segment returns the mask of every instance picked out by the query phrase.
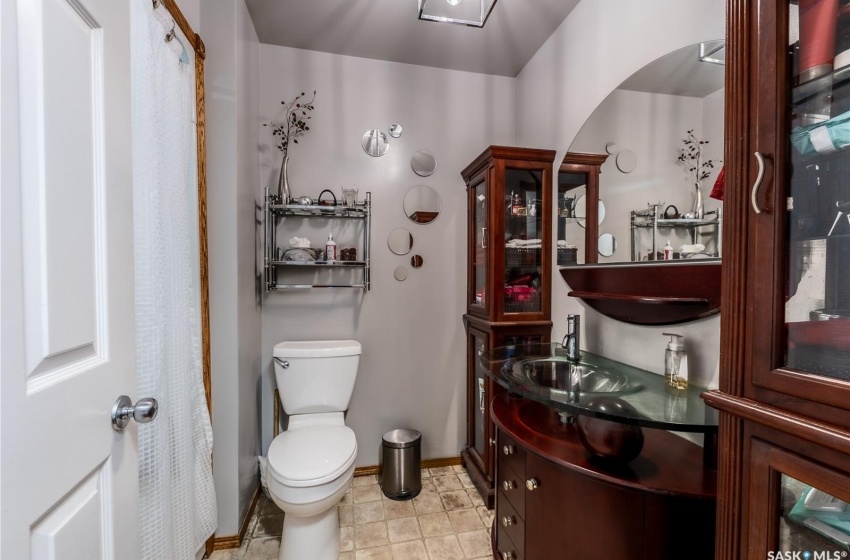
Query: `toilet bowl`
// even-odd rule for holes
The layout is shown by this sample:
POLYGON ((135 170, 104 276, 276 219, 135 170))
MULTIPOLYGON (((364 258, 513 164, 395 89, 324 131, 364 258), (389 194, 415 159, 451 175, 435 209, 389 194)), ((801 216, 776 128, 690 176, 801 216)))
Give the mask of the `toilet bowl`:
POLYGON ((274 346, 275 373, 284 409, 290 416, 288 429, 273 440, 269 448, 267 481, 272 500, 285 512, 279 560, 337 560, 339 552, 339 526, 337 505, 351 484, 357 451, 356 436, 344 423, 344 412, 348 407, 359 360, 360 344, 355 341, 311 341, 307 342, 285 342, 274 346))

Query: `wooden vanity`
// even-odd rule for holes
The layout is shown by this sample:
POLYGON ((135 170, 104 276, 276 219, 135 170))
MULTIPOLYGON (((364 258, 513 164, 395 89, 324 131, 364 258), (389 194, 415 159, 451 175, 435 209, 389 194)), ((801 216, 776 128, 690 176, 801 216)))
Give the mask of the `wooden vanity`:
POLYGON ((641 456, 625 466, 607 467, 592 461, 579 439, 575 425, 562 424, 556 410, 531 400, 502 394, 491 402, 491 415, 497 429, 496 514, 493 527, 493 555, 498 560, 615 560, 714 559, 716 495, 716 472, 704 466, 702 448, 664 430, 644 429, 645 444, 641 456))

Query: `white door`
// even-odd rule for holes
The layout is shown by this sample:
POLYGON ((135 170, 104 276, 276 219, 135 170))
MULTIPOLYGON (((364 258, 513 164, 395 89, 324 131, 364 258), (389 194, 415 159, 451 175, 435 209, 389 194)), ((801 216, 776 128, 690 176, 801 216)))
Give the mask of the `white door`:
POLYGON ((137 430, 134 422, 121 434, 111 428, 110 409, 119 395, 128 394, 136 401, 134 362, 133 226, 132 218, 129 5, 128 0, 0 0, 1 79, 0 206, 2 345, 0 359, 0 550, 3 560, 46 559, 68 560, 137 559, 137 430))

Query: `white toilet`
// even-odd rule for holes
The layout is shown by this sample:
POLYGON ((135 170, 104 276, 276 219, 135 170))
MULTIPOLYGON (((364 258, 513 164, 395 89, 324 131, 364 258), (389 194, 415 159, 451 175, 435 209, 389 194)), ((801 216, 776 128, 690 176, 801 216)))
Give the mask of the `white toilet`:
POLYGON ((283 408, 290 416, 288 429, 273 440, 268 451, 268 487, 273 500, 285 513, 279 560, 337 560, 339 553, 339 529, 337 505, 352 482, 357 448, 354 432, 344 424, 344 411, 348 408, 357 373, 361 349, 360 343, 352 340, 285 342, 277 344, 274 349, 275 376, 283 408))

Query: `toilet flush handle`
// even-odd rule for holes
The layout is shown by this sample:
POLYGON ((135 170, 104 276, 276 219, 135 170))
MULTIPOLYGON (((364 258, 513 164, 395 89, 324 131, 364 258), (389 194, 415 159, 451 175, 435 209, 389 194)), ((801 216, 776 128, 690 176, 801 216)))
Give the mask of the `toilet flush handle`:
POLYGON ((290 365, 288 361, 282 360, 278 358, 275 358, 275 361, 284 369, 288 369, 290 365))

